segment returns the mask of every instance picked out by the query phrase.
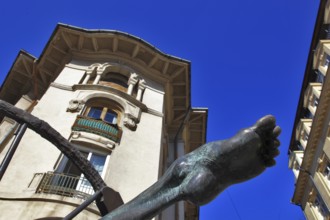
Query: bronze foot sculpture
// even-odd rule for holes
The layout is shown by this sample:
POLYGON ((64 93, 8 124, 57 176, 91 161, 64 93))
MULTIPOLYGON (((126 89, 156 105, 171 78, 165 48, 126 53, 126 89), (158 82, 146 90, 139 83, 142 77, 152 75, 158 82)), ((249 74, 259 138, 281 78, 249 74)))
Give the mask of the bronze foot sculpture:
POLYGON ((159 180, 154 184, 131 201, 121 206, 105 216, 101 220, 141 220, 150 219, 156 215, 162 210, 174 203, 181 200, 189 201, 197 205, 203 205, 209 202, 230 185, 248 180, 255 177, 260 174, 268 167, 275 165, 275 161, 273 158, 279 154, 278 147, 280 143, 277 138, 281 131, 279 127, 275 125, 275 118, 272 116, 266 116, 257 121, 255 125, 249 128, 242 130, 231 138, 226 140, 207 143, 203 145, 194 151, 176 160, 159 180))

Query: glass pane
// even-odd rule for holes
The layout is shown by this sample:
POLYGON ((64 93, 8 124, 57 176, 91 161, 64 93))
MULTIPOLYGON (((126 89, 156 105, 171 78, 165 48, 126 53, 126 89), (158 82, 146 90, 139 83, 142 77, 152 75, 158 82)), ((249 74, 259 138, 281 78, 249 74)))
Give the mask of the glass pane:
POLYGON ((90 159, 90 162, 93 166, 99 173, 101 175, 103 170, 106 158, 106 156, 100 155, 95 154, 93 153, 90 159))
POLYGON ((110 110, 108 110, 105 116, 104 120, 110 123, 115 124, 117 123, 117 114, 114 112, 110 110))
POLYGON ((323 83, 324 82, 324 78, 325 78, 323 74, 319 71, 317 71, 317 77, 316 82, 317 82, 323 83))
MULTIPOLYGON (((101 175, 104 168, 105 160, 106 160, 106 156, 94 154, 95 153, 90 153, 92 154, 89 160, 90 162, 100 175, 101 175)), ((83 176, 81 177, 76 189, 79 191, 89 194, 93 194, 94 192, 93 188, 88 180, 83 176)))
POLYGON ((101 115, 103 108, 99 107, 91 107, 89 112, 87 116, 95 119, 100 119, 101 117, 101 115))
MULTIPOLYGON (((81 172, 79 168, 70 160, 69 161, 65 155, 62 161, 67 161, 65 166, 62 172, 66 174, 69 174, 75 176, 80 176, 81 174, 81 172)), ((87 159, 88 155, 88 153, 80 151, 80 152, 83 156, 83 157, 87 159)))

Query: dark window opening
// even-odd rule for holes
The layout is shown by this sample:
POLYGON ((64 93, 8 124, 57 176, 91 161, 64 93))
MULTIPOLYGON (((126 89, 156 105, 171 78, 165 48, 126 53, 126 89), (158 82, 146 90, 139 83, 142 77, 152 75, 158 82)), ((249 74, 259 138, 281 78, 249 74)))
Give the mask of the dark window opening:
POLYGON ((102 85, 111 87, 119 90, 125 92, 127 92, 128 84, 128 77, 123 75, 119 73, 111 72, 104 74, 101 78, 99 84, 102 85))
POLYGON ((90 118, 101 120, 105 121, 105 122, 113 124, 117 124, 118 113, 107 107, 103 107, 94 106, 87 108, 87 113, 86 115, 90 118))
POLYGON ((101 119, 101 115, 102 115, 103 108, 99 107, 91 107, 87 115, 88 117, 96 119, 101 119))

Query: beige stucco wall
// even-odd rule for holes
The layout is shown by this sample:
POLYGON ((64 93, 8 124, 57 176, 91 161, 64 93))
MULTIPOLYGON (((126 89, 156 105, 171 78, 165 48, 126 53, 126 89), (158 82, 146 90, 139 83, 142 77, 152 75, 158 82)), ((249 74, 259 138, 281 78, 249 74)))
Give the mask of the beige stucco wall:
POLYGON ((159 162, 161 150, 161 137, 162 117, 151 115, 146 113, 142 113, 141 120, 135 132, 128 129, 124 129, 121 143, 116 148, 111 155, 109 165, 109 169, 106 177, 106 181, 110 186, 119 191, 124 201, 127 202, 145 189, 158 179, 159 173, 159 162))
MULTIPOLYGON (((13 192, 22 191, 26 189, 34 174, 42 172, 52 171, 60 152, 57 148, 33 131, 28 129, 24 135, 6 172, 0 184, 0 191, 13 192)), ((45 121, 67 138, 69 138, 71 126, 75 119, 75 115, 66 113, 66 111, 72 92, 50 87, 44 96, 34 108, 32 112, 33 115, 45 121), (59 98, 53 98, 55 97, 61 97, 59 98)))
POLYGON ((150 82, 151 85, 148 85, 145 90, 144 93, 142 101, 147 107, 154 110, 159 112, 163 112, 164 100, 164 89, 161 85, 154 83, 150 82))
POLYGON ((60 84, 70 86, 76 84, 78 84, 81 80, 83 76, 85 73, 85 67, 83 66, 72 66, 68 65, 66 66, 65 66, 61 73, 56 79, 54 82, 60 84))

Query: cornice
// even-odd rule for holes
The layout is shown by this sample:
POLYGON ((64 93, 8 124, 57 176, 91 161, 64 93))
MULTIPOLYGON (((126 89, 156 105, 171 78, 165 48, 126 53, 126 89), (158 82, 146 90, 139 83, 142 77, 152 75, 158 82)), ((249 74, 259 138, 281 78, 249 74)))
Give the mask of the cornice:
POLYGON ((130 95, 114 88, 107 86, 100 85, 86 84, 87 85, 81 84, 77 84, 72 86, 72 90, 74 91, 79 90, 85 90, 100 91, 109 93, 114 94, 120 97, 122 97, 133 104, 137 106, 143 111, 145 112, 149 110, 148 109, 147 106, 130 95))
MULTIPOLYGON (((27 84, 31 84, 30 93, 34 93, 34 99, 40 99, 65 66, 73 59, 80 58, 87 60, 95 60, 101 58, 107 62, 111 60, 122 64, 139 71, 139 74, 146 76, 152 80, 165 86, 165 106, 166 123, 171 124, 175 119, 180 118, 191 104, 190 91, 191 87, 190 82, 190 62, 186 60, 164 53, 154 46, 139 38, 124 32, 109 30, 89 30, 62 24, 58 24, 52 34, 41 54, 38 60, 33 57, 30 62, 25 63, 25 69, 16 61, 11 69, 20 68, 19 74, 11 70, 8 75, 16 77, 15 75, 23 75, 30 69, 33 71, 29 78, 21 79, 27 84)), ((4 95, 14 103, 25 93, 22 91, 14 91, 16 86, 7 86, 9 91, 4 95)), ((4 85, 11 84, 7 79, 4 85)), ((29 56, 26 52, 26 56, 29 56)), ((24 85, 19 87, 25 87, 24 85)))

